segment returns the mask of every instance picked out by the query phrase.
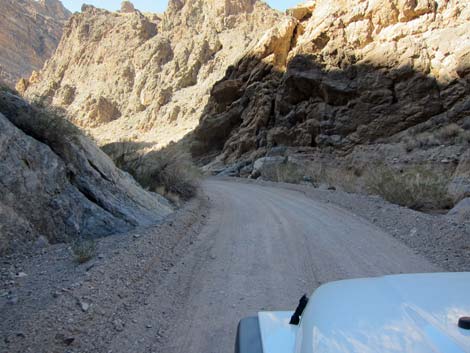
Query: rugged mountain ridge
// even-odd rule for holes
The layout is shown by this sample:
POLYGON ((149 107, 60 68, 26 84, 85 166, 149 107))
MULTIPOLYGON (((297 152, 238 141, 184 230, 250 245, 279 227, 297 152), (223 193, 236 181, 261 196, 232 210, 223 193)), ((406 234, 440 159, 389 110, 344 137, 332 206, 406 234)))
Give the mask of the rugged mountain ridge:
POLYGON ((80 238, 92 238, 124 232, 138 226, 145 226, 157 223, 172 211, 172 207, 164 198, 144 190, 126 173, 116 168, 109 158, 74 126, 60 117, 30 105, 14 94, 1 90, 0 95, 0 182, 2 189, 0 196, 0 253, 24 250, 29 248, 41 236, 53 243, 76 240, 80 238))
POLYGON ((25 81, 21 90, 30 99, 42 99, 47 103, 66 110, 71 121, 90 132, 101 145, 124 142, 117 151, 136 148, 132 142, 143 142, 146 151, 177 141, 195 128, 209 95, 212 85, 223 77, 227 67, 259 39, 265 30, 277 23, 280 15, 259 0, 189 0, 185 1, 171 0, 164 15, 146 14, 132 8, 128 4, 119 12, 114 13, 84 5, 83 12, 73 16, 65 28, 64 35, 56 53, 41 72, 25 81))
POLYGON ((308 2, 295 8, 234 66, 227 70, 226 77, 214 86, 209 103, 196 130, 192 150, 197 158, 219 154, 207 168, 214 172, 279 180, 286 179, 323 183, 353 191, 364 191, 372 179, 385 177, 374 173, 405 175, 409 172, 419 176, 425 172, 444 179, 447 186, 445 198, 450 197, 455 202, 470 195, 470 174, 468 170, 470 134, 470 8, 459 1, 413 1, 319 0, 308 2))
POLYGON ((13 87, 20 78, 29 76, 34 71, 42 68, 46 60, 52 56, 62 36, 62 29, 71 14, 58 0, 0 0, 1 11, 0 16, 0 45, 2 49, 0 53, 0 80, 13 87))

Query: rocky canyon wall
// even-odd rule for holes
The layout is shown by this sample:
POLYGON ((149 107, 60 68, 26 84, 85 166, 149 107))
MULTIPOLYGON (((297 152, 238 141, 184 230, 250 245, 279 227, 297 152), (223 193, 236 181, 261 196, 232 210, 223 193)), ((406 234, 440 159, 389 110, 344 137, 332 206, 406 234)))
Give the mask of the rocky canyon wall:
POLYGON ((56 49, 62 35, 62 29, 71 14, 58 0, 0 0, 0 48, 0 80, 14 88, 17 81, 22 77, 29 77, 34 70, 38 70, 42 68, 46 60, 50 58, 56 49))
POLYGON ((28 250, 40 236, 52 243, 76 240, 80 238, 91 238, 124 232, 138 226, 146 226, 157 223, 172 211, 172 207, 164 198, 144 190, 126 173, 116 168, 110 158, 97 147, 75 127, 60 117, 32 106, 11 93, 0 90, 0 183, 2 190, 0 197, 0 254, 11 251, 28 250))
POLYGON ((470 7, 459 1, 415 1, 319 0, 305 3, 294 9, 233 67, 229 68, 224 79, 215 85, 192 144, 193 155, 208 163, 206 156, 219 155, 206 169, 214 173, 322 183, 352 191, 364 191, 371 185, 371 179, 385 178, 386 174, 429 176, 444 179, 446 192, 441 195, 451 203, 469 196, 470 86, 470 7))

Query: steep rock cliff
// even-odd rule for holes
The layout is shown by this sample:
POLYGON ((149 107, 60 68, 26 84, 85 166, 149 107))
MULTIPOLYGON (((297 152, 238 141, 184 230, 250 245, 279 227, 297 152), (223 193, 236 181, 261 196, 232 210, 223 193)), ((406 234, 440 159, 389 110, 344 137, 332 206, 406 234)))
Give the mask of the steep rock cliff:
POLYGON ((71 15, 69 11, 65 9, 59 0, 0 0, 0 48, 0 79, 13 88, 20 77, 29 77, 34 70, 38 70, 42 68, 46 60, 50 58, 56 49, 61 37, 64 24, 71 15))

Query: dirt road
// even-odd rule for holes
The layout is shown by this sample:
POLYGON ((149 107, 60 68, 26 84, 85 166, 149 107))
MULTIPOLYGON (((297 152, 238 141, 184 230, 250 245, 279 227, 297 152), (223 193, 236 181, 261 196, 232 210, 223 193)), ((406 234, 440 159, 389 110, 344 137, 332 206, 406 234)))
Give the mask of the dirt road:
POLYGON ((174 317, 166 345, 160 351, 176 353, 232 353, 238 319, 255 314, 258 310, 287 309, 293 308, 302 294, 310 292, 324 282, 347 278, 409 272, 424 272, 440 270, 425 259, 363 219, 330 204, 319 203, 295 191, 219 180, 208 180, 203 187, 211 200, 212 208, 195 250, 174 268, 185 291, 179 294, 186 299, 174 317))
MULTIPOLYGON (((66 244, 58 244, 24 260, 4 259, 0 264, 0 345, 0 352, 23 353, 130 353, 232 353, 237 324, 242 317, 255 314, 260 310, 293 309, 302 294, 311 292, 322 283, 338 279, 408 272, 440 271, 437 267, 393 237, 364 219, 333 204, 327 199, 286 188, 281 185, 264 186, 242 182, 211 179, 203 184, 205 193, 192 200, 163 223, 149 228, 101 239, 98 245, 98 256, 88 263, 76 265, 66 244), (28 274, 21 277, 15 273, 28 274)), ((407 234, 411 225, 396 226, 407 234)), ((407 219, 391 213, 393 221, 407 219)), ((357 201, 357 209, 363 209, 364 205, 357 201)))

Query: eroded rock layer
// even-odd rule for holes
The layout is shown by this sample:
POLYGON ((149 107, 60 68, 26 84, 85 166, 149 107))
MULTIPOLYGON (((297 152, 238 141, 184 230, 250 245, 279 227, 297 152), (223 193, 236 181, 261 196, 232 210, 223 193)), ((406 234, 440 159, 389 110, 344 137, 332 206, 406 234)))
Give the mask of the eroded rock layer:
POLYGON ((51 57, 57 47, 61 37, 64 24, 71 15, 58 0, 0 0, 0 80, 13 87, 20 78, 30 76, 33 71, 41 69, 45 61, 51 57))
POLYGON ((172 209, 168 202, 158 195, 144 191, 128 174, 117 169, 109 158, 74 126, 61 118, 31 106, 18 97, 6 92, 0 91, 0 184, 2 188, 0 195, 0 253, 28 248, 37 239, 42 236, 52 242, 72 241, 78 238, 98 237, 126 231, 134 227, 154 224, 170 213, 172 209))

